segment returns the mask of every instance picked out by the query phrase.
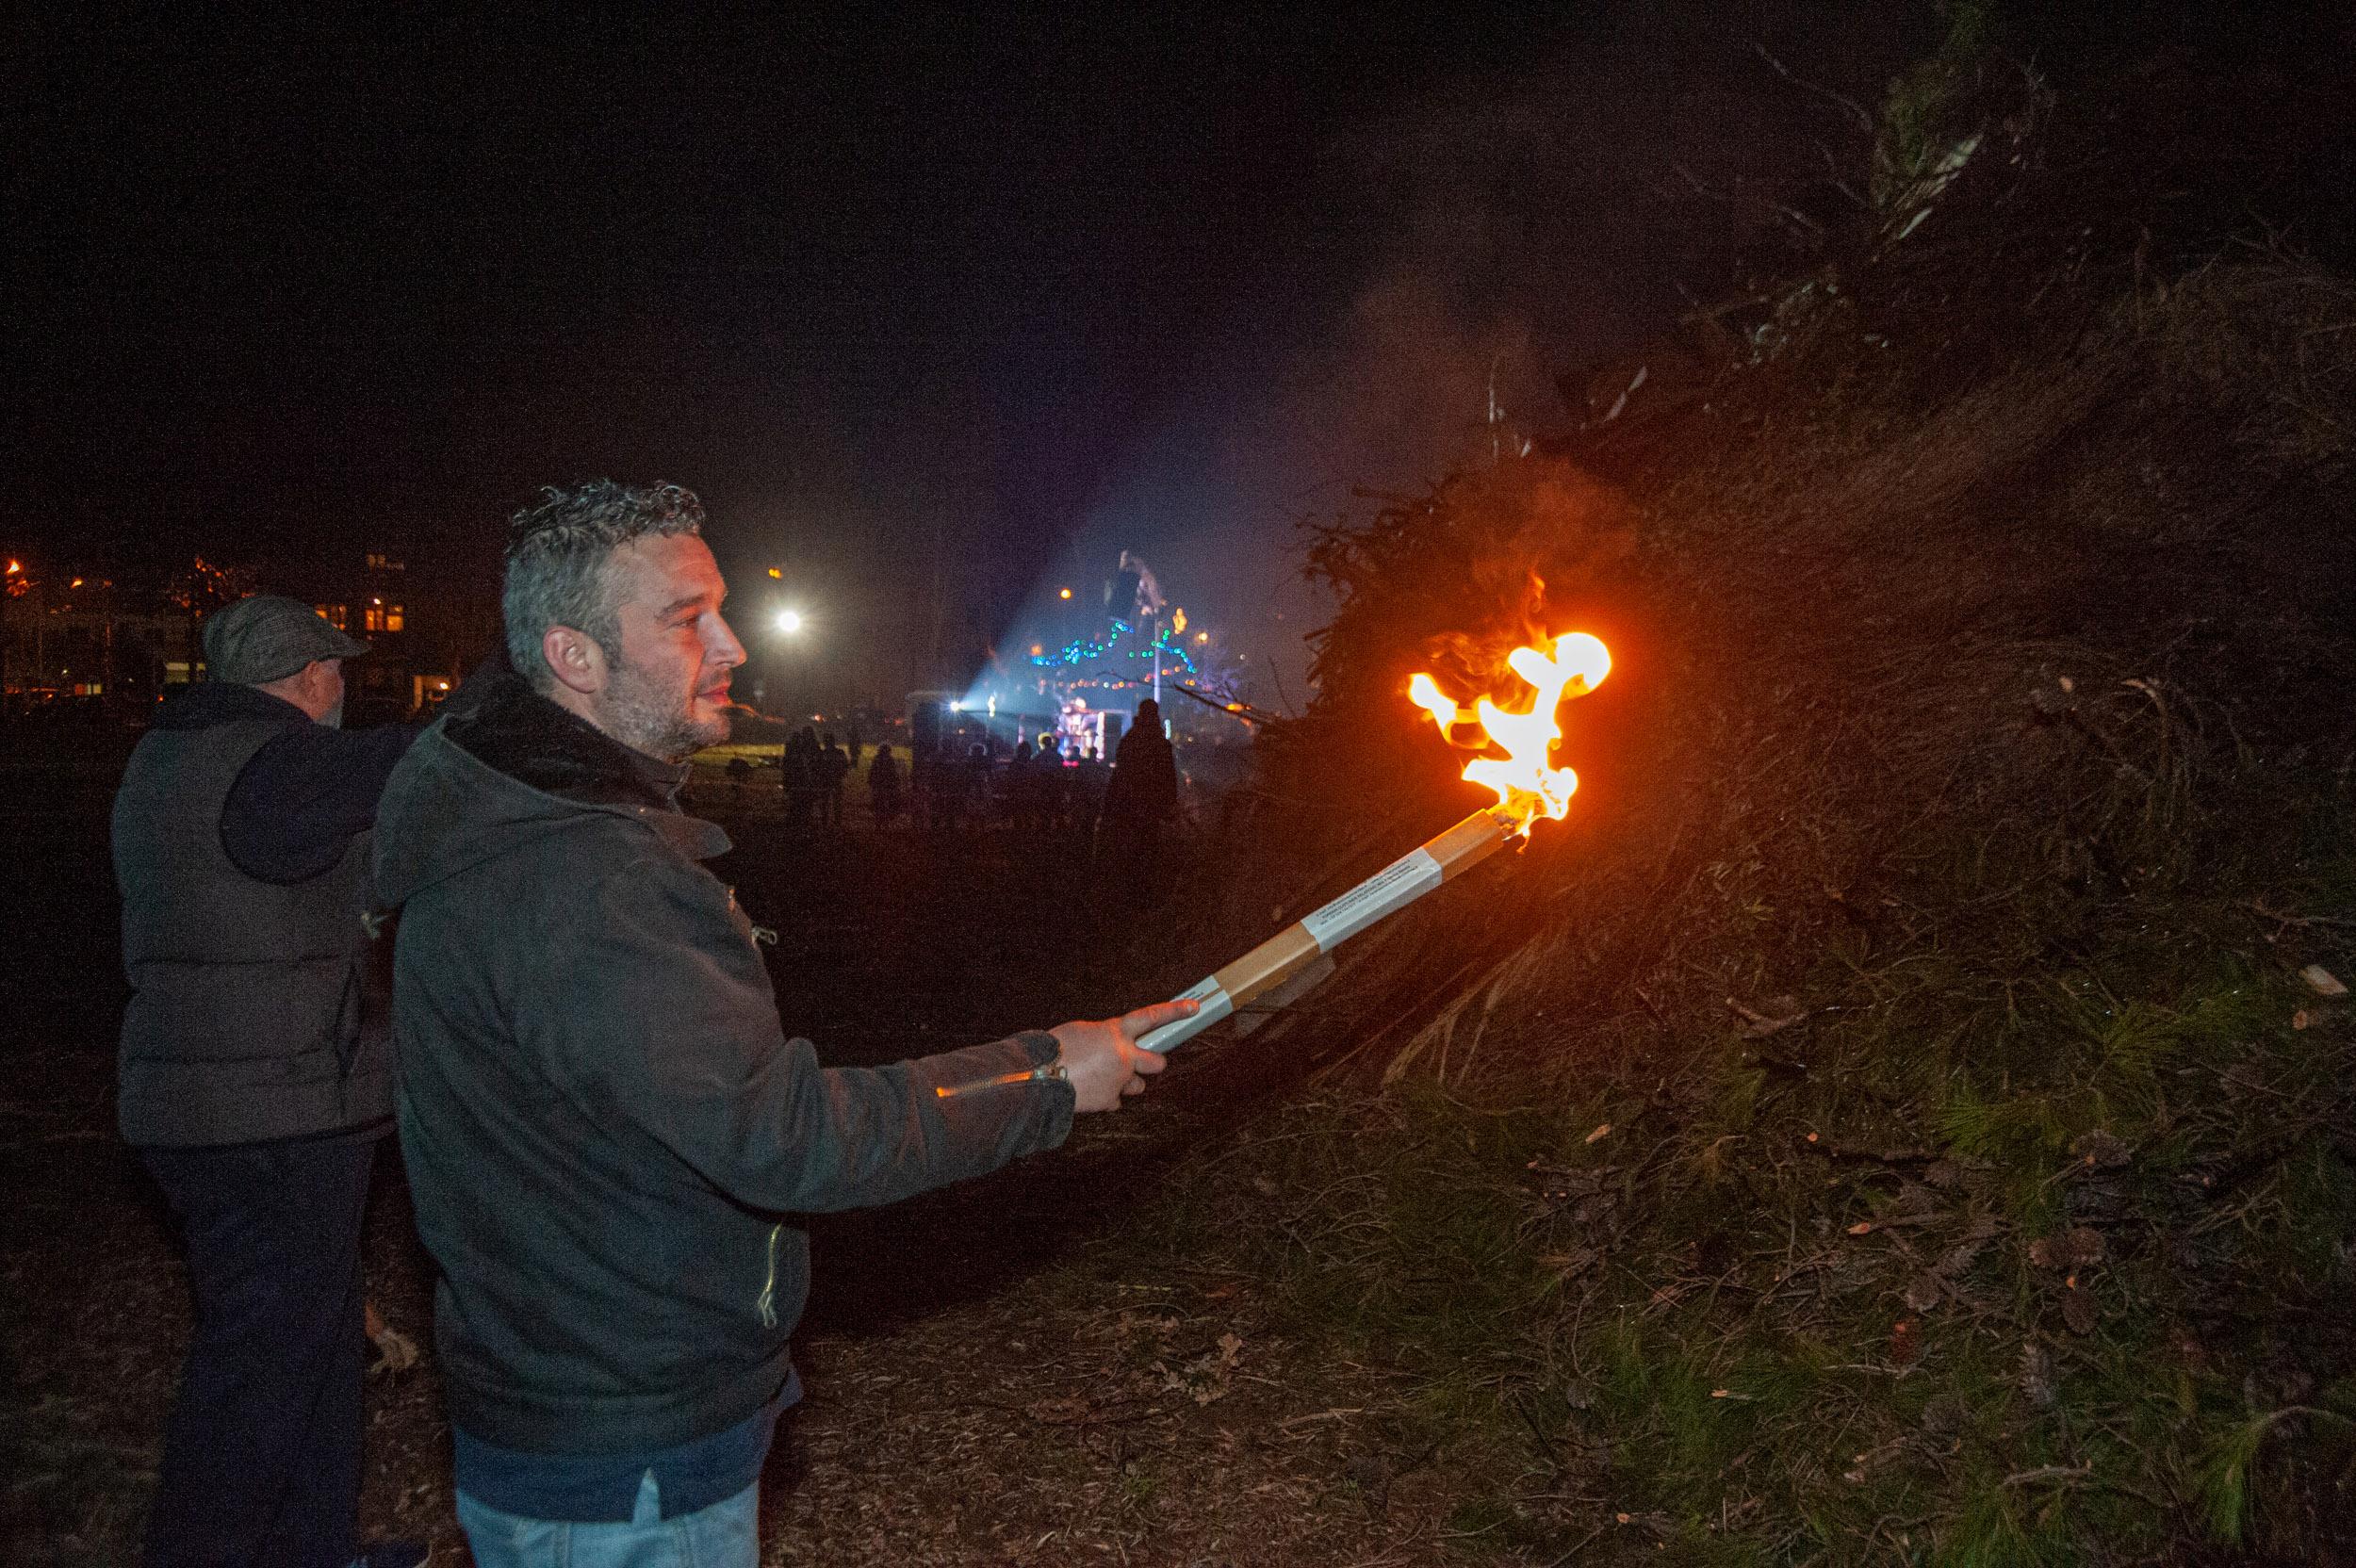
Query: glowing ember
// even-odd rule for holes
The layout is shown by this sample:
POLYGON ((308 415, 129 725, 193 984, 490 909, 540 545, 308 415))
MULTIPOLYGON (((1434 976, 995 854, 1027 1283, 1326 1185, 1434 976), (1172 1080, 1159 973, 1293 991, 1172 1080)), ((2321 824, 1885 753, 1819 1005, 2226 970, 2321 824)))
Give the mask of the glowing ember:
POLYGON ((1507 657, 1508 667, 1532 689, 1529 706, 1512 711, 1484 695, 1468 711, 1446 695, 1428 673, 1413 676, 1408 692, 1412 700, 1432 715, 1448 743, 1481 751, 1462 771, 1464 779, 1492 789, 1498 796, 1497 811, 1525 838, 1537 819, 1561 820, 1579 783, 1574 770, 1551 766, 1551 748, 1562 736, 1555 712, 1562 701, 1594 690, 1611 670, 1611 657, 1604 644, 1590 634, 1573 631, 1555 640, 1551 654, 1532 646, 1517 647, 1507 657), (1478 732, 1464 740, 1458 731, 1475 726, 1478 732))

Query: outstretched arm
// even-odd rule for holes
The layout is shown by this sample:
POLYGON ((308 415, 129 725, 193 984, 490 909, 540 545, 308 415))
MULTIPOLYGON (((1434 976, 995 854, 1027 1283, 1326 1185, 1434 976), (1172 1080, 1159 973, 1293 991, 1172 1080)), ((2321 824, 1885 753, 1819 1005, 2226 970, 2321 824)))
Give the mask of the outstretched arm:
POLYGON ((1062 1143, 1074 1111, 1109 1109, 1163 1064, 1134 1046, 1137 1036, 1176 1015, 1166 1003, 1110 1021, 1080 1022, 875 1069, 822 1069, 809 1041, 786 1038, 761 959, 728 906, 726 890, 701 873, 656 853, 626 862, 574 902, 564 935, 518 1013, 531 1018, 551 1077, 594 1122, 654 1140, 718 1189, 759 1208, 817 1212, 881 1204, 993 1169, 1018 1156, 1062 1143), (943 1095, 941 1090, 994 1078, 1007 1081, 986 1093, 943 1095), (1065 1076, 1044 1072, 1061 1056, 1065 1076))

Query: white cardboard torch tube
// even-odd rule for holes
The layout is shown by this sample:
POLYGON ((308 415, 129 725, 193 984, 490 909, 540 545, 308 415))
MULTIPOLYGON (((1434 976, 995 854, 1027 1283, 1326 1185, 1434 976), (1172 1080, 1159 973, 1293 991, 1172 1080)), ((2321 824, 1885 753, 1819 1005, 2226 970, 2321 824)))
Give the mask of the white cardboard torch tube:
POLYGON ((1489 857, 1514 836, 1516 825, 1497 809, 1478 810, 1182 993, 1177 1000, 1196 1000, 1202 1004, 1196 1014, 1153 1031, 1137 1042, 1144 1050, 1164 1054, 1293 977, 1343 942, 1489 857))

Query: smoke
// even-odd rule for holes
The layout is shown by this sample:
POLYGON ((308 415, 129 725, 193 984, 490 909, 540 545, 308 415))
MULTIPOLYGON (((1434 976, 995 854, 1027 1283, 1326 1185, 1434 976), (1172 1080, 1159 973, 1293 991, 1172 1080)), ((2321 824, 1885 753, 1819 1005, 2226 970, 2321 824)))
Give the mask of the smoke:
POLYGON ((1775 241, 1779 195, 1823 171, 1836 127, 1822 104, 1772 73, 1752 47, 1766 42, 1796 71, 1869 100, 1903 51, 1901 7, 1829 6, 1769 33, 1718 6, 1607 18, 1552 56, 1456 81, 1351 118, 1308 154, 1306 190, 1287 225, 1282 272, 1258 276, 1150 433, 1133 444, 1089 507, 1073 547, 1090 563, 1134 547, 1155 561, 1165 591, 1250 663, 1259 702, 1304 699, 1308 634, 1332 610, 1301 576, 1303 526, 1367 511, 1366 493, 1414 494, 1460 466, 1510 458, 1567 422, 1552 380, 1661 329, 1696 302, 1727 293, 1739 253, 1775 241), (1269 310, 1270 296, 1313 301, 1284 323, 1269 310))
POLYGON ((1561 17, 1524 55, 1368 101, 1298 152, 1290 204, 1268 214, 1228 279, 1228 317, 1176 368, 1161 416, 1127 446, 1092 498, 1072 547, 1088 564, 1135 548, 1154 562, 1164 592, 1249 671, 1251 701, 1297 710, 1308 698, 1309 636, 1330 620, 1334 605, 1301 571, 1314 526, 1365 517, 1390 498, 1417 495, 1457 469, 1506 461, 1565 434, 1574 418, 1555 384, 1666 330, 1685 312, 1731 302, 1748 271, 1788 267, 1811 206, 1837 205, 1836 171, 1862 179, 1871 153, 1840 100, 1868 105, 1937 29, 1934 7, 1842 0, 1805 8, 1658 0, 1561 17))

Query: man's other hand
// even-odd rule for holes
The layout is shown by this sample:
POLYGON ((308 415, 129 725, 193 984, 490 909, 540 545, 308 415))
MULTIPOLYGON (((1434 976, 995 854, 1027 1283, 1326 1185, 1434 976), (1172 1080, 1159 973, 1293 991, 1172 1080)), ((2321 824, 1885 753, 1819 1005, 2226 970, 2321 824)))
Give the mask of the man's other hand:
POLYGON ((1117 1109, 1123 1097, 1143 1091, 1143 1076, 1162 1071, 1168 1063, 1161 1055, 1139 1050, 1135 1042, 1154 1030, 1193 1014, 1200 1004, 1190 1000, 1155 1004, 1113 1020, 1067 1022, 1050 1031, 1061 1048, 1061 1055, 1075 1094, 1075 1110, 1084 1113, 1117 1109))

